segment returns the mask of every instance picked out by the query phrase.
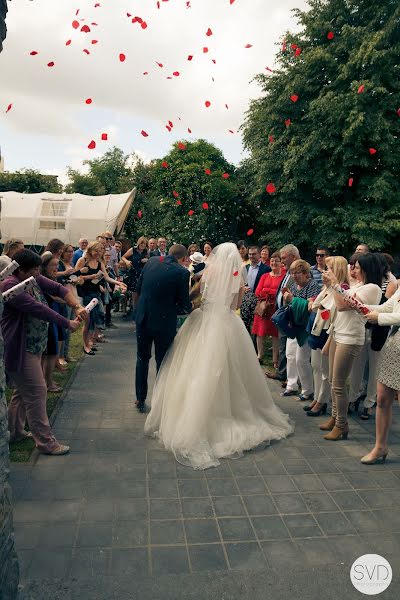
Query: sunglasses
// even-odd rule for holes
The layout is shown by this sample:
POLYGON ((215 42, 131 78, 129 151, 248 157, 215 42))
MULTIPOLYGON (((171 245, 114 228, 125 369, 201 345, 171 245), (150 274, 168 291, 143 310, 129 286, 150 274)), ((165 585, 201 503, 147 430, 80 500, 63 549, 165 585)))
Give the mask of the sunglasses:
POLYGON ((325 257, 326 255, 327 254, 320 253, 316 253, 316 257, 325 257))
POLYGON ((112 237, 105 237, 104 239, 108 241, 111 241, 112 239, 112 237))

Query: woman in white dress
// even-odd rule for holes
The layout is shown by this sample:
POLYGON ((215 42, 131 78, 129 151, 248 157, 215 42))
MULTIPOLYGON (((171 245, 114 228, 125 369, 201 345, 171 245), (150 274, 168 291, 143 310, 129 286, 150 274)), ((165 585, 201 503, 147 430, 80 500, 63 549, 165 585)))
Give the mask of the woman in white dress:
POLYGON ((240 303, 244 288, 241 257, 234 243, 224 243, 214 249, 209 258, 202 280, 203 298, 201 308, 193 311, 180 330, 160 369, 153 392, 150 411, 145 424, 145 433, 158 437, 165 447, 173 452, 177 461, 198 470, 219 465, 219 459, 225 457, 237 458, 246 450, 287 437, 295 429, 289 419, 274 403, 262 370, 257 359, 250 336, 241 320, 234 312, 240 303))

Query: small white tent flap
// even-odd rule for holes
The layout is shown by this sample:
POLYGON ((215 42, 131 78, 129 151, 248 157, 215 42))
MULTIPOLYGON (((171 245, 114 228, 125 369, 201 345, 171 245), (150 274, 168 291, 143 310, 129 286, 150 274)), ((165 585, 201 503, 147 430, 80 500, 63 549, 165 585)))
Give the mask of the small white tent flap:
POLYGON ((0 205, 1 209, 0 218, 1 242, 3 243, 8 239, 15 237, 22 239, 27 245, 46 245, 51 238, 58 238, 67 243, 77 245, 79 239, 85 237, 90 240, 94 240, 101 232, 108 231, 119 234, 122 229, 136 192, 135 189, 127 193, 98 196, 88 196, 80 194, 53 194, 49 193, 27 194, 22 194, 15 192, 0 192, 0 205))

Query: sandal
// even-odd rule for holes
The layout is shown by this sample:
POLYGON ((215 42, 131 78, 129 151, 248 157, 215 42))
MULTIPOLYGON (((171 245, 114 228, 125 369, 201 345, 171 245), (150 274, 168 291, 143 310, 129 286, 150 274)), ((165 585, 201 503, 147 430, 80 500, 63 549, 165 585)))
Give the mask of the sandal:
POLYGON ((364 408, 360 416, 361 419, 364 420, 369 420, 372 416, 372 407, 371 409, 367 408, 364 408))
POLYGON ((57 393, 62 391, 64 389, 60 386, 55 385, 51 387, 46 388, 49 393, 57 393))

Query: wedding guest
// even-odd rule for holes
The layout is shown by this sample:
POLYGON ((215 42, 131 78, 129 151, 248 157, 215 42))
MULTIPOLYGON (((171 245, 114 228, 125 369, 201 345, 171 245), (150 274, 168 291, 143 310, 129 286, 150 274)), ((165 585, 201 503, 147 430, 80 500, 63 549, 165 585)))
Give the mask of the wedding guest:
POLYGON ((75 266, 77 262, 83 255, 88 245, 88 241, 87 238, 80 238, 78 244, 78 248, 74 251, 73 256, 72 262, 73 266, 75 266))
MULTIPOLYGON (((285 391, 280 395, 285 396, 299 395, 300 401, 313 400, 313 375, 310 361, 311 357, 311 348, 306 342, 306 337, 301 345, 297 338, 291 339, 288 338, 286 344, 287 376, 287 382, 285 391), (301 393, 298 394, 298 380, 300 381, 301 393)), ((290 267, 291 276, 294 282, 288 285, 289 289, 283 295, 285 304, 292 303, 294 298, 301 298, 304 300, 309 300, 318 296, 320 288, 317 282, 312 278, 310 264, 300 258, 293 262, 290 267)), ((306 323, 304 329, 304 335, 306 331, 306 323)))
MULTIPOLYGON (((141 236, 137 241, 136 247, 131 248, 123 255, 122 260, 128 266, 129 270, 128 290, 132 293, 132 305, 135 306, 137 298, 136 288, 141 272, 149 259, 148 242, 147 237, 141 236)), ((161 254, 157 255, 161 257, 161 254)))
MULTIPOLYGON (((287 290, 290 283, 293 282, 290 269, 292 263, 296 260, 300 258, 300 254, 298 248, 292 244, 288 244, 281 248, 280 252, 281 261, 286 270, 286 273, 278 288, 277 295, 276 308, 282 308, 284 302, 283 297, 283 292, 287 290)), ((286 362, 286 347, 287 337, 280 329, 278 333, 279 347, 279 357, 278 372, 271 374, 266 373, 268 377, 282 382, 282 385, 286 387, 287 375, 286 362)))
POLYGON ((188 246, 188 255, 189 257, 193 255, 195 252, 199 252, 200 250, 200 249, 198 245, 199 244, 193 243, 188 246))
POLYGON ((370 312, 366 316, 368 321, 383 326, 391 326, 388 340, 382 352, 382 359, 378 378, 376 420, 376 439, 374 447, 368 454, 361 459, 362 463, 367 465, 374 464, 380 459, 384 463, 388 453, 388 437, 392 419, 392 406, 400 391, 400 289, 386 302, 381 305, 369 305, 370 312))
POLYGON ((368 245, 364 243, 359 243, 361 244, 358 244, 355 250, 355 253, 358 254, 362 254, 370 252, 370 249, 368 245))
POLYGON ((245 241, 240 239, 237 243, 237 247, 240 255, 242 259, 243 263, 244 266, 250 264, 250 259, 248 255, 248 247, 245 241))
MULTIPOLYGON (((336 441, 342 439, 347 439, 349 430, 348 419, 347 415, 349 402, 347 388, 347 380, 351 372, 354 361, 360 353, 365 340, 365 318, 358 312, 348 306, 340 293, 332 288, 332 284, 338 284, 332 272, 324 272, 323 281, 334 295, 337 312, 333 325, 333 331, 329 351, 329 375, 331 384, 332 406, 332 415, 329 420, 320 426, 322 430, 330 432, 324 436, 326 440, 336 441)), ((381 290, 382 276, 378 263, 371 253, 358 254, 354 270, 354 276, 358 279, 358 284, 350 289, 351 294, 365 304, 379 304, 382 294, 381 290)))
POLYGON ((326 269, 326 258, 330 256, 330 252, 327 246, 321 244, 317 246, 316 255, 316 263, 311 268, 311 274, 313 278, 319 285, 321 290, 323 285, 322 280, 322 274, 326 269))
MULTIPOLYGON (((77 279, 71 280, 70 276, 74 273, 75 269, 73 263, 73 245, 67 244, 64 249, 59 262, 57 277, 57 281, 63 285, 75 296, 77 304, 80 303, 77 290, 78 283, 83 283, 83 281, 77 279)), ((65 339, 61 346, 60 353, 60 360, 62 359, 66 363, 77 362, 70 355, 69 349, 71 333, 69 329, 67 329, 65 339)), ((67 306, 66 319, 73 319, 74 309, 67 306)))
POLYGON ((360 253, 355 253, 350 257, 348 265, 348 272, 349 282, 350 288, 351 288, 358 285, 359 281, 356 276, 355 267, 360 253))
POLYGON ((207 261, 213 249, 213 245, 210 241, 206 241, 203 246, 203 248, 204 262, 207 263, 207 261))
POLYGON ((117 255, 117 259, 118 263, 121 261, 122 255, 122 243, 120 240, 116 240, 115 243, 114 247, 117 255))
POLYGON ((44 297, 45 293, 63 298, 68 305, 75 307, 77 315, 85 319, 87 314, 83 307, 77 304, 74 296, 61 285, 40 275, 41 260, 39 256, 30 250, 25 249, 18 252, 14 257, 20 266, 13 274, 0 283, 1 293, 32 276, 37 280, 31 292, 24 292, 11 299, 5 304, 1 324, 4 341, 4 359, 7 376, 13 389, 13 393, 8 409, 10 441, 18 441, 31 436, 24 429, 26 419, 32 436, 39 451, 46 454, 59 455, 68 453, 70 448, 59 443, 51 430, 46 411, 47 389, 41 365, 41 357, 47 346, 47 333, 48 323, 53 323, 75 331, 79 326, 79 320, 69 321, 49 308, 44 297))
POLYGON ((277 290, 286 272, 282 264, 279 253, 275 252, 271 257, 269 265, 273 271, 262 274, 256 289, 255 294, 259 300, 266 300, 271 307, 268 316, 254 315, 252 334, 257 335, 257 346, 258 358, 261 363, 264 355, 266 336, 272 336, 273 365, 276 370, 278 366, 279 352, 278 330, 271 320, 275 307, 277 290))
POLYGON ((54 238, 50 240, 45 248, 43 253, 47 252, 51 252, 55 257, 59 259, 61 256, 62 252, 64 248, 64 242, 56 238, 54 238))
POLYGON ((2 255, 0 257, 0 271, 4 270, 12 261, 15 254, 24 248, 24 242, 17 238, 11 238, 5 242, 2 255))
POLYGON ((248 331, 251 332, 255 308, 257 303, 257 298, 255 294, 255 291, 263 274, 271 271, 271 268, 267 265, 263 264, 260 259, 260 250, 258 246, 251 246, 248 250, 249 264, 244 265, 243 270, 243 278, 246 283, 244 289, 244 293, 240 309, 240 315, 248 331))
POLYGON ((262 263, 267 265, 270 266, 270 257, 271 251, 269 246, 267 245, 263 245, 261 248, 260 255, 261 261, 262 263))
POLYGON ((148 241, 148 247, 150 255, 151 256, 153 252, 157 250, 157 242, 155 238, 150 238, 148 241))
POLYGON ((160 237, 158 240, 157 245, 157 249, 151 252, 150 251, 150 256, 157 256, 166 257, 167 255, 167 250, 166 248, 167 242, 165 237, 160 237))

